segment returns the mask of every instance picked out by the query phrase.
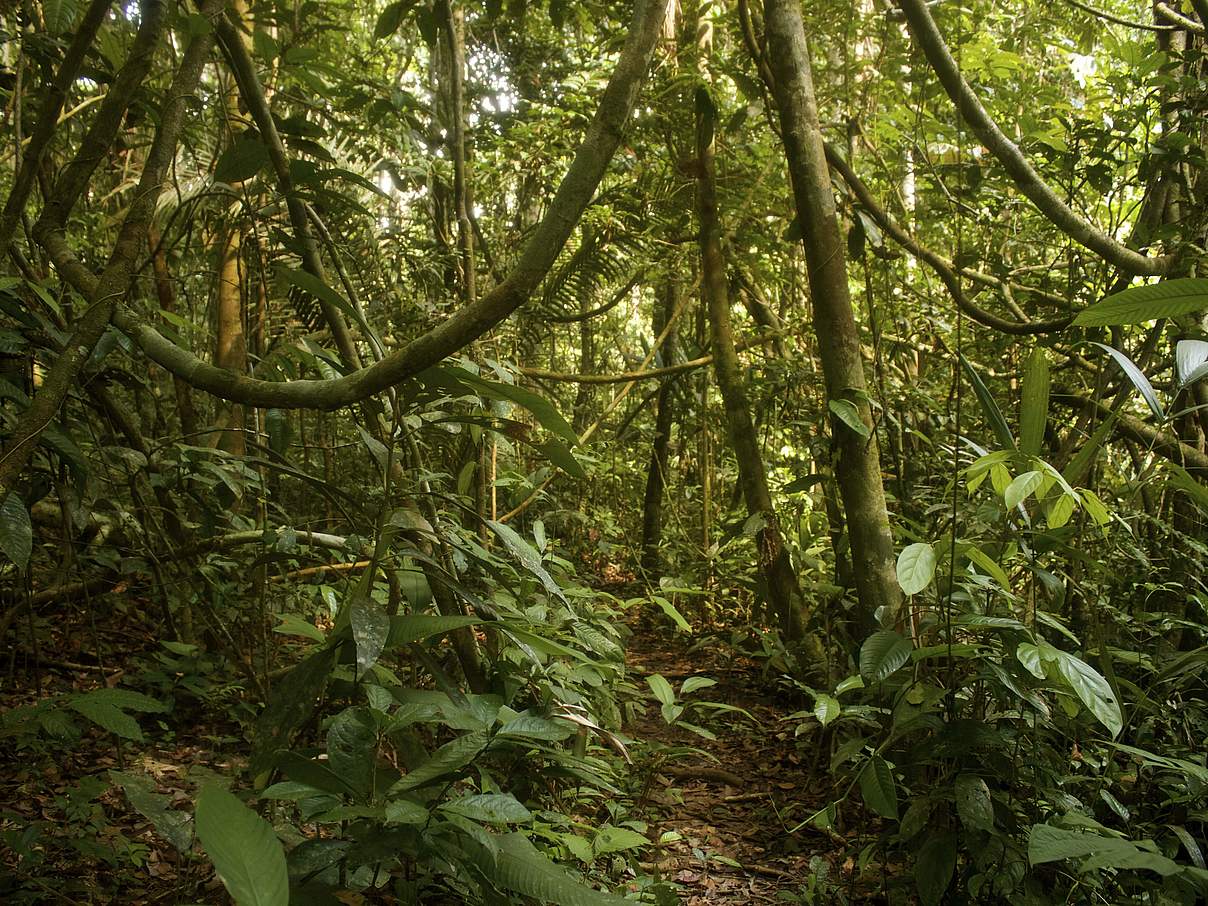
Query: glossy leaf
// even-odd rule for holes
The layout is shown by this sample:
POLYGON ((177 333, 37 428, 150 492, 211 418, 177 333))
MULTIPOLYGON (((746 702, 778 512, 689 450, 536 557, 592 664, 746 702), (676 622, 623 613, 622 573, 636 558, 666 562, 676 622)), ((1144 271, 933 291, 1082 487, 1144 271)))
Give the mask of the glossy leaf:
POLYGON ((1125 354, 1105 344, 1095 342, 1091 344, 1102 349, 1112 357, 1126 374, 1130 381, 1140 393, 1152 412, 1159 421, 1165 421, 1165 410, 1159 401, 1150 381, 1125 354))
POLYGON ((21 572, 25 570, 32 552, 33 531, 29 514, 20 497, 15 492, 8 494, 0 508, 0 549, 21 572))
POLYGON ((288 906, 290 900, 288 875, 284 851, 271 826, 232 794, 216 786, 203 787, 197 801, 195 820, 197 837, 213 863, 219 877, 238 906, 288 906))
POLYGON ((850 429, 860 436, 866 438, 870 436, 871 430, 864 422, 857 406, 851 401, 841 398, 828 400, 828 407, 831 413, 850 429))
POLYGON ((1146 323, 1160 318, 1173 318, 1208 308, 1208 278, 1178 278, 1128 288, 1105 298, 1082 311, 1074 320, 1074 325, 1084 327, 1121 326, 1146 323))
POLYGON ((960 360, 964 371, 974 389, 984 414, 1001 447, 1005 450, 1016 450, 1016 443, 1005 418, 988 389, 969 361, 961 353, 960 360))
POLYGON ((963 825, 970 830, 993 831, 995 819, 992 799, 988 785, 982 777, 972 774, 962 774, 957 776, 954 785, 955 798, 957 811, 963 825))
POLYGON ((917 594, 929 586, 934 577, 937 561, 934 549, 929 543, 919 542, 907 546, 899 554, 896 565, 897 580, 903 592, 908 595, 917 594))
POLYGON ((1031 456, 1039 455, 1042 447, 1049 406, 1050 375, 1047 357, 1043 348, 1037 346, 1030 355, 1024 372, 1020 410, 1020 436, 1019 443, 1020 451, 1031 456))
POLYGON ((859 784, 861 795, 866 806, 877 815, 896 821, 899 817, 896 787, 889 764, 879 755, 873 755, 865 765, 859 777, 859 784))
POLYGON ((909 661, 912 649, 911 642, 893 630, 880 630, 868 638, 861 647, 859 663, 861 676, 872 682, 882 681, 904 665, 909 661))
POLYGON ((957 856, 957 839, 954 833, 941 833, 929 838, 919 850, 915 866, 915 880, 921 906, 938 906, 943 902, 944 896, 951 884, 955 871, 957 856))

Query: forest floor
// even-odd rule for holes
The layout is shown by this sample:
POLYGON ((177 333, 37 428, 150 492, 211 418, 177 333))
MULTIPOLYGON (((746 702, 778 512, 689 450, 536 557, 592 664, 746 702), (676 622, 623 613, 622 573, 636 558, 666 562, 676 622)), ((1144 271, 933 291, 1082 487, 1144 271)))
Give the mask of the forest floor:
MULTIPOLYGON (((718 703, 740 710, 723 710, 707 725, 718 737, 713 741, 666 723, 655 701, 625 729, 634 738, 673 750, 691 746, 701 752, 667 760, 653 772, 651 799, 651 839, 672 831, 682 838, 661 848, 658 861, 645 867, 678 885, 684 906, 705 904, 870 902, 854 892, 860 885, 848 854, 848 841, 833 831, 820 831, 805 821, 826 805, 831 783, 823 764, 794 738, 796 722, 783 719, 793 711, 780 691, 771 688, 757 663, 720 645, 689 648, 683 639, 639 626, 627 646, 632 682, 645 686, 642 677, 660 673, 677 691, 685 679, 699 675, 718 682, 685 698, 718 703)), ((702 709, 683 719, 698 723, 702 709)))
MULTIPOLYGON (((627 653, 631 681, 647 694, 644 711, 623 728, 634 741, 635 770, 644 772, 644 790, 629 816, 648 822, 651 840, 671 839, 643 855, 642 872, 676 884, 683 904, 776 903, 840 904, 872 901, 853 892, 860 888, 844 837, 801 824, 826 804, 832 783, 816 747, 794 737, 797 722, 783 719, 801 706, 765 679, 758 664, 723 645, 696 645, 639 619, 627 653), (659 673, 678 691, 689 676, 707 677, 717 682, 686 697, 691 701, 721 703, 727 710, 689 710, 682 719, 707 726, 718 737, 711 741, 665 722, 644 678, 659 673)), ((222 890, 206 860, 180 857, 110 780, 116 776, 139 776, 186 814, 199 782, 241 770, 245 743, 232 711, 198 710, 154 729, 154 715, 143 716, 149 738, 142 743, 114 746, 107 735, 92 729, 78 743, 17 754, 6 742, 0 749, 0 902, 145 903, 222 902, 222 890)), ((79 661, 93 659, 67 640, 80 637, 81 627, 60 626, 43 640, 38 670, 12 662, 0 696, 0 710, 7 711, 53 693, 74 693, 121 682, 125 674, 143 670, 159 648, 155 635, 106 640, 109 654, 104 672, 79 661)))

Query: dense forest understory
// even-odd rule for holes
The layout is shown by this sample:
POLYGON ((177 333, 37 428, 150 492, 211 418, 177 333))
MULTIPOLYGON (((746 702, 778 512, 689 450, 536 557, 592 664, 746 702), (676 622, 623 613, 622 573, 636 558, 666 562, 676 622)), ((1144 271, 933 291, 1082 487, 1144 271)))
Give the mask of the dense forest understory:
POLYGON ((0 901, 11 903, 453 904, 1144 904, 1186 906, 1208 900, 1208 280, 1208 3, 1203 0, 822 0, 131 0, 14 0, 0 5, 0 901))

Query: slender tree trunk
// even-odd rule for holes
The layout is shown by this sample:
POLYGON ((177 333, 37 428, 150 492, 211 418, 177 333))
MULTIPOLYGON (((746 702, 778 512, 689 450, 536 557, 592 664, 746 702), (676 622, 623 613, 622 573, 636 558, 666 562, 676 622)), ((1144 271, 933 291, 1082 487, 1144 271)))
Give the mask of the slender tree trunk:
MULTIPOLYGON (((648 581, 654 580, 660 572, 662 564, 660 549, 662 544, 662 509, 669 462, 670 441, 673 428, 675 377, 670 377, 663 380, 659 387, 656 403, 656 423, 643 507, 641 568, 648 581)), ((674 276, 669 274, 660 302, 654 306, 653 335, 659 337, 679 305, 679 288, 674 276)), ((662 352, 664 365, 675 364, 676 331, 674 326, 664 342, 662 352)))
MULTIPOLYGON (((243 315, 244 308, 241 251, 242 239, 238 225, 226 224, 221 227, 216 236, 218 267, 214 364, 241 374, 246 372, 248 361, 243 315)), ((221 402, 214 422, 219 432, 214 442, 217 448, 242 457, 246 449, 244 432, 245 412, 242 404, 221 402)))
POLYGON ((705 88, 697 88, 697 133, 696 146, 698 170, 697 208, 699 221, 702 270, 702 289, 709 312, 715 375, 723 401, 728 431, 739 469, 739 478, 749 514, 761 523, 756 533, 759 569, 766 586, 766 595, 783 634, 788 638, 799 638, 803 630, 802 603, 796 575, 779 529, 778 519, 771 496, 732 333, 729 295, 721 244, 721 231, 716 198, 713 133, 715 108, 705 88))
MULTIPOLYGON (((149 244, 153 251, 152 263, 157 297, 161 309, 166 313, 175 314, 177 310, 175 289, 173 283, 166 252, 162 245, 162 237, 156 228, 150 227, 148 233, 149 244)), ((173 383, 181 432, 187 438, 193 437, 198 429, 197 413, 192 394, 192 390, 188 383, 178 376, 172 375, 173 383)))
POLYGON ((850 301, 844 245, 837 218, 815 100, 806 39, 799 5, 793 0, 765 0, 765 14, 774 91, 798 217, 801 225, 813 306, 813 317, 829 402, 856 412, 866 431, 858 432, 839 418, 832 417, 837 476, 846 514, 861 620, 866 629, 874 626, 879 611, 883 623, 895 622, 902 598, 896 579, 892 533, 884 497, 878 447, 866 390, 858 331, 850 301))

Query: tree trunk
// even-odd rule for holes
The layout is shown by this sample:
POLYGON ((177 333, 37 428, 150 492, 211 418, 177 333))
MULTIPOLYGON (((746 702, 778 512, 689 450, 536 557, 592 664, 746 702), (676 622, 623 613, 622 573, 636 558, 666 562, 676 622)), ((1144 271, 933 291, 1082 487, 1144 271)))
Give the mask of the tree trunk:
MULTIPOLYGON (((232 224, 221 227, 217 235, 218 271, 214 365, 242 374, 247 371, 247 349, 243 319, 243 291, 241 249, 241 237, 238 226, 232 224)), ((231 454, 242 456, 246 449, 244 430, 245 413, 242 404, 221 402, 214 421, 218 432, 214 445, 231 454)))
MULTIPOLYGON (((641 569, 647 580, 653 582, 661 571, 662 561, 660 550, 662 542, 662 507, 669 463, 670 440, 674 421, 674 400, 675 376, 663 379, 658 391, 656 403, 656 424, 643 505, 641 569)), ((663 290, 663 298, 655 305, 652 323, 654 337, 660 336, 677 309, 679 301, 679 288, 674 277, 669 276, 663 290)), ((675 364, 676 332, 674 326, 664 341, 662 357, 665 365, 675 364)))
POLYGON ((790 178, 802 233, 813 306, 813 316, 829 403, 856 412, 865 429, 860 433, 839 418, 831 417, 837 474, 847 521, 862 627, 872 629, 879 613, 882 623, 895 622, 902 599, 896 576, 892 536, 884 497, 878 447, 865 385, 858 330, 850 301, 844 245, 837 218, 815 100, 807 43, 799 5, 791 0, 766 0, 765 6, 770 64, 790 178))
POLYGON ((730 302, 721 245, 721 232, 716 199, 713 133, 715 108, 705 88, 697 88, 697 133, 696 146, 698 170, 697 210, 700 228, 699 240, 702 266, 702 290, 708 308, 716 379, 723 401, 728 431, 739 469, 740 483, 749 514, 760 522, 756 535, 759 568, 766 586, 767 599, 785 638, 801 637, 803 626, 800 595, 797 578, 781 536, 735 347, 730 318, 730 302))

